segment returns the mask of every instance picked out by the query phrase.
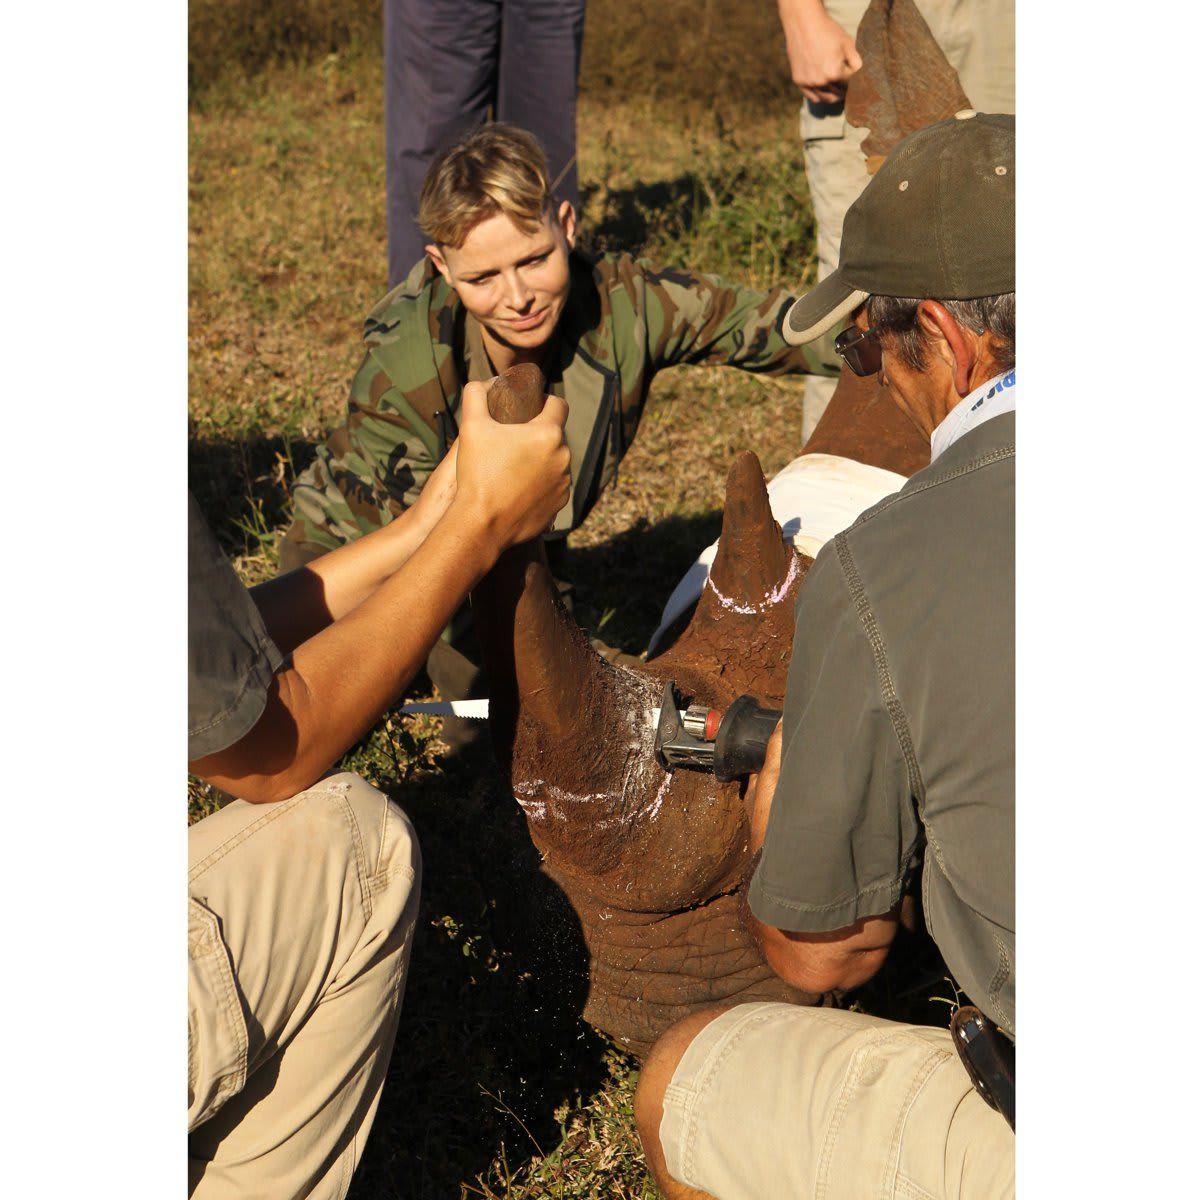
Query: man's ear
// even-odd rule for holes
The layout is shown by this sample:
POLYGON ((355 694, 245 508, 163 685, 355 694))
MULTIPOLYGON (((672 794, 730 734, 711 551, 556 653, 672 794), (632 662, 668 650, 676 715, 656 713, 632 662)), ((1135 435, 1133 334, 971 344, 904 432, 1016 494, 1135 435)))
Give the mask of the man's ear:
POLYGON ((576 243, 577 229, 577 219, 575 210, 570 201, 565 200, 560 203, 557 212, 558 220, 569 249, 573 249, 576 243))
POLYGON ((425 245, 424 250, 431 259, 447 283, 454 287, 454 281, 440 249, 438 245, 432 243, 425 245))
POLYGON ((965 397, 971 389, 969 381, 976 361, 977 351, 974 337, 968 335, 942 304, 935 300, 921 300, 917 313, 917 319, 930 349, 941 357, 952 370, 954 386, 960 397, 965 397))

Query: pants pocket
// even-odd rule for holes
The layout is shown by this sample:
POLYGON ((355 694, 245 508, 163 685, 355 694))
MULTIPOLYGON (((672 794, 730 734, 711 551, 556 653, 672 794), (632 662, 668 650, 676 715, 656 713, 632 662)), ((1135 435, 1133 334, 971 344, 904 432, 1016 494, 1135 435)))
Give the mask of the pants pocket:
POLYGON ((195 899, 189 896, 188 950, 189 954, 188 1003, 188 1132, 214 1115, 228 1099, 241 1091, 246 1082, 248 1051, 247 1031, 240 995, 235 982, 232 962, 216 914, 195 899))

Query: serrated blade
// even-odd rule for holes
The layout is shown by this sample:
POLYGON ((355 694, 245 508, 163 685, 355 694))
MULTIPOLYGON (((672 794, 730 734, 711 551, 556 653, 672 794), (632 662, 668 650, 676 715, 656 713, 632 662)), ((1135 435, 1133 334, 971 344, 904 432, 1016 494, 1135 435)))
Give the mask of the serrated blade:
POLYGON ((414 714, 463 717, 468 719, 487 720, 489 713, 489 702, 486 698, 445 702, 413 702, 402 705, 399 711, 403 714, 414 714))

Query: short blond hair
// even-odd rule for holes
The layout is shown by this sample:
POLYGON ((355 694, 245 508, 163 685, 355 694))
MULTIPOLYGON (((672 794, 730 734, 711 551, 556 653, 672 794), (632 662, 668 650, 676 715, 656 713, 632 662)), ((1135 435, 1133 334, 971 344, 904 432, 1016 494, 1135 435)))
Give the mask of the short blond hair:
POLYGON ((459 248, 473 227, 496 213, 505 213, 522 232, 533 233, 541 224, 553 200, 545 153, 537 140, 526 131, 510 124, 496 122, 481 126, 437 156, 428 169, 421 192, 417 220, 423 232, 436 244, 459 248))

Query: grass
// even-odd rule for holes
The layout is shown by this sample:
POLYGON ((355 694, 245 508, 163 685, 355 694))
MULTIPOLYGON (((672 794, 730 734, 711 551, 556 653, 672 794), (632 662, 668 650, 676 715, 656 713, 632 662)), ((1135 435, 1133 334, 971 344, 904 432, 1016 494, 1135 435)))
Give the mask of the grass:
MULTIPOLYGON (((376 6, 275 0, 198 0, 191 6, 189 471, 191 487, 246 582, 274 573, 292 478, 310 460, 314 442, 340 417, 357 360, 362 317, 385 290, 383 119, 376 6)), ((579 1021, 568 964, 556 964, 531 846, 517 808, 480 763, 446 758, 436 718, 386 718, 344 762, 402 803, 420 833, 426 873, 421 920, 391 1074, 351 1195, 357 1197, 613 1200, 655 1198, 631 1119, 637 1064, 579 1021)), ((796 110, 772 4, 739 11, 704 0, 591 0, 578 123, 584 235, 596 247, 632 250, 758 284, 812 281, 814 268, 812 221, 796 132, 796 110)), ((663 375, 619 480, 571 542, 580 623, 630 652, 643 649, 675 580, 719 530, 724 474, 737 451, 753 446, 770 473, 792 457, 800 439, 803 383, 757 379, 732 371, 684 368, 663 375)), ((189 786, 189 820, 212 810, 215 798, 194 780, 189 786)))

